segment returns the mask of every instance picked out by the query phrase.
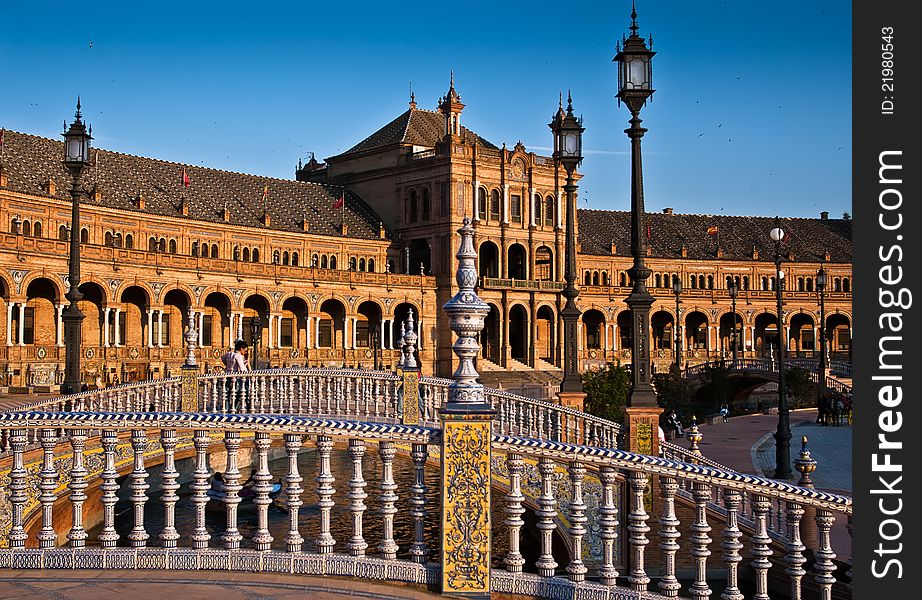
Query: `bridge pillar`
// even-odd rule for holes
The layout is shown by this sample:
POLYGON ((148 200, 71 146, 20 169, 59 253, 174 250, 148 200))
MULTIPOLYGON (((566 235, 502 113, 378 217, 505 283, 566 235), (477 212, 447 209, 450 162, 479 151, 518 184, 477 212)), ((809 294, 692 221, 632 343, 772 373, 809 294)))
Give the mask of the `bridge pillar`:
POLYGON ((198 386, 197 377, 199 370, 196 360, 195 349, 199 334, 195 330, 195 316, 193 310, 187 310, 187 328, 184 336, 187 346, 187 352, 185 360, 180 372, 181 394, 181 412, 196 412, 198 408, 198 386))
POLYGON ((447 402, 439 410, 442 427, 441 468, 442 475, 441 548, 441 593, 448 596, 489 599, 490 595, 491 545, 491 463, 492 421, 495 411, 486 399, 473 362, 480 349, 476 336, 483 329, 485 317, 489 314, 489 306, 478 297, 474 289, 477 279, 473 233, 469 218, 465 218, 463 226, 458 231, 461 235, 461 245, 456 257, 460 260, 456 278, 460 290, 443 307, 450 320, 450 327, 458 335, 452 347, 460 361, 449 387, 447 402))

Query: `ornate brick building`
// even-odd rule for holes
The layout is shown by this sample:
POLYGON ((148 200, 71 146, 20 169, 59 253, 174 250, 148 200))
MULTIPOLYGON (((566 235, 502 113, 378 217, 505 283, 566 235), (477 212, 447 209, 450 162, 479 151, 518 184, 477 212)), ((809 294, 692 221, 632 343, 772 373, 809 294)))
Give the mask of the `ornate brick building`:
MULTIPOLYGON (((423 372, 448 376, 452 371, 451 333, 440 306, 457 292, 453 252, 463 217, 474 218, 481 282, 479 293, 493 308, 482 336, 483 356, 478 366, 488 383, 536 383, 559 378, 562 349, 560 311, 564 253, 562 171, 553 159, 530 152, 521 144, 498 147, 460 125, 464 106, 453 82, 435 112, 418 108, 413 98, 404 113, 342 154, 299 166, 294 181, 228 172, 98 150, 82 181, 86 190, 81 227, 84 378, 91 384, 169 376, 182 361, 184 320, 191 309, 197 322, 199 352, 210 368, 220 368, 220 355, 238 335, 249 341, 251 319, 264 323, 259 351, 261 365, 351 365, 393 367, 401 323, 411 308, 417 315, 423 372)), ((675 302, 671 279, 683 281, 679 327, 687 364, 729 354, 734 321, 726 283, 737 280, 737 337, 740 356, 766 356, 777 341, 771 218, 676 214, 670 209, 649 216, 651 291, 657 299, 651 315, 655 362, 661 370, 674 361, 675 302)), ((0 371, 7 386, 50 387, 62 379, 64 354, 61 318, 66 288, 70 179, 62 164, 62 143, 7 130, 0 167, 0 320, 0 371)), ((851 347, 851 222, 826 218, 785 220, 785 331, 792 356, 818 353, 819 310, 814 278, 822 260, 830 276, 826 296, 826 326, 832 357, 847 357, 851 347)), ((579 210, 578 221, 581 323, 580 364, 585 369, 611 361, 628 361, 631 335, 627 308, 630 216, 628 212, 579 210)))

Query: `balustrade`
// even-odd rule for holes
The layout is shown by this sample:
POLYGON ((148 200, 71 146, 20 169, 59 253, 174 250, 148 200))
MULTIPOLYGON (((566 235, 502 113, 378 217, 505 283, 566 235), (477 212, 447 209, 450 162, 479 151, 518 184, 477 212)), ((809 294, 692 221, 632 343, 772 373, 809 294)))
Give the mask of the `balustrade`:
MULTIPOLYGON (((9 430, 12 464, 7 492, 12 511, 6 549, 0 549, 0 563, 17 566, 53 564, 70 568, 103 568, 114 561, 126 568, 211 568, 356 575, 356 560, 396 564, 399 568, 362 571, 364 577, 431 583, 437 580, 439 566, 431 560, 425 476, 429 445, 439 438, 435 428, 266 415, 136 414, 1 413, 0 428, 9 430), (132 550, 118 547, 114 510, 118 489, 116 463, 119 431, 130 432, 127 481, 133 526, 124 541, 132 550), (101 446, 102 523, 95 540, 87 540, 81 515, 89 476, 85 454, 101 446), (380 521, 373 540, 367 540, 363 526, 367 485, 364 459, 368 442, 377 445, 379 476, 373 478, 380 521), (303 477, 297 460, 307 438, 315 439, 317 515, 301 515, 303 477), (208 499, 208 451, 213 444, 223 444, 226 496, 220 501, 208 499), (253 447, 254 517, 240 511, 241 447, 253 447), (178 503, 178 474, 174 457, 179 448, 194 448, 191 504, 178 503), (272 501, 268 455, 274 439, 283 445, 287 467, 282 496, 272 501), (351 475, 345 487, 336 486, 330 460, 337 443, 344 445, 351 475), (41 521, 31 545, 26 534, 26 488, 38 485, 38 507, 31 509, 41 521), (394 474, 398 445, 408 448, 413 478, 402 492, 394 474), (287 511, 287 535, 274 539, 267 523, 268 508, 275 501, 287 511), (209 502, 222 503, 227 525, 211 539, 204 513, 209 502), (161 497, 147 493, 149 456, 162 452, 161 497), (33 431, 39 431, 41 469, 30 475, 23 458, 33 431), (335 540, 331 528, 337 502, 347 510, 338 517, 349 524, 351 535, 335 540), (69 503, 70 524, 53 522, 52 509, 57 501, 69 503), (164 506, 159 532, 144 517, 164 506), (316 523, 309 550, 302 547, 308 521, 316 523), (406 524, 403 545, 395 537, 396 519, 406 524), (175 522, 182 510, 192 518, 181 530, 175 522), (70 494, 57 496, 60 479, 68 482, 70 494), (55 524, 67 533, 62 550, 55 524)), ((851 514, 850 499, 710 466, 634 454, 619 450, 497 434, 492 451, 508 468, 509 491, 500 502, 507 518, 494 522, 494 535, 508 540, 508 552, 494 560, 493 591, 543 594, 548 581, 603 591, 621 585, 645 593, 653 580, 664 597, 711 598, 715 569, 725 578, 721 600, 741 600, 739 573, 754 573, 755 598, 768 599, 769 572, 787 577, 792 598, 806 597, 806 587, 829 599, 835 584, 830 532, 835 513, 851 514), (522 552, 526 477, 536 466, 539 486, 533 518, 540 535, 539 547, 522 552), (807 508, 815 512, 818 532, 813 573, 804 570, 806 548, 798 533, 807 508), (651 554, 648 483, 658 489, 656 502, 658 553, 651 554), (588 515, 586 479, 599 480, 598 515, 588 515), (587 563, 583 553, 589 534, 601 537, 600 557, 587 563), (680 547, 689 551, 681 557, 691 569, 692 581, 682 582, 677 575, 680 547), (693 519, 683 527, 678 516, 677 503, 692 508, 693 519), (718 520, 722 527, 719 553, 709 534, 718 520), (626 534, 619 545, 619 514, 627 520, 626 534), (618 574, 617 564, 626 564, 626 577, 618 574), (565 565, 557 565, 562 552, 570 557, 565 565), (565 549, 557 548, 562 536, 569 538, 565 549), (769 559, 774 552, 783 557, 774 564, 769 559), (587 520, 596 520, 596 529, 587 528, 587 520)), ((569 426, 541 424, 539 418, 532 423, 539 428, 569 426)))

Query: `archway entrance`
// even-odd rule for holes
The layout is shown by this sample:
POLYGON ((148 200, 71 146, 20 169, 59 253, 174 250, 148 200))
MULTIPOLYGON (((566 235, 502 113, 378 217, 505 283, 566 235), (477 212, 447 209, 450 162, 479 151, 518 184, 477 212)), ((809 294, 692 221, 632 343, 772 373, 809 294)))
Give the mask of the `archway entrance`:
POLYGON ((509 336, 510 354, 511 358, 521 361, 527 361, 528 339, 528 319, 526 311, 524 307, 520 305, 514 305, 509 312, 509 336))

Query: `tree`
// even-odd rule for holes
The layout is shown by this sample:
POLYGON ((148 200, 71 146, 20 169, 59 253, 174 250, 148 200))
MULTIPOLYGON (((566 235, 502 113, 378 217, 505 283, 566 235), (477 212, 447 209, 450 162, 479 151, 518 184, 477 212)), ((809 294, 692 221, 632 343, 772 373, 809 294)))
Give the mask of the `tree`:
POLYGON ((713 366, 706 364, 702 377, 702 385, 698 393, 699 398, 704 398, 706 402, 705 410, 713 410, 715 413, 719 407, 723 404, 730 406, 732 402, 731 391, 731 387, 729 379, 729 370, 722 366, 713 366))
POLYGON ((785 383, 786 393, 792 400, 792 407, 796 408, 810 402, 813 398, 816 388, 811 376, 807 370, 797 366, 793 366, 785 372, 785 383))
POLYGON ((687 379, 683 377, 678 367, 674 364, 672 364, 668 373, 658 373, 654 375, 654 385, 657 391, 659 403, 664 406, 667 410, 676 409, 691 402, 693 395, 692 385, 687 379))
POLYGON ((620 364, 608 363, 605 368, 597 371, 588 371, 582 374, 581 378, 586 396, 584 402, 584 410, 590 414, 616 422, 623 422, 628 395, 630 388, 630 375, 628 369, 620 364))

